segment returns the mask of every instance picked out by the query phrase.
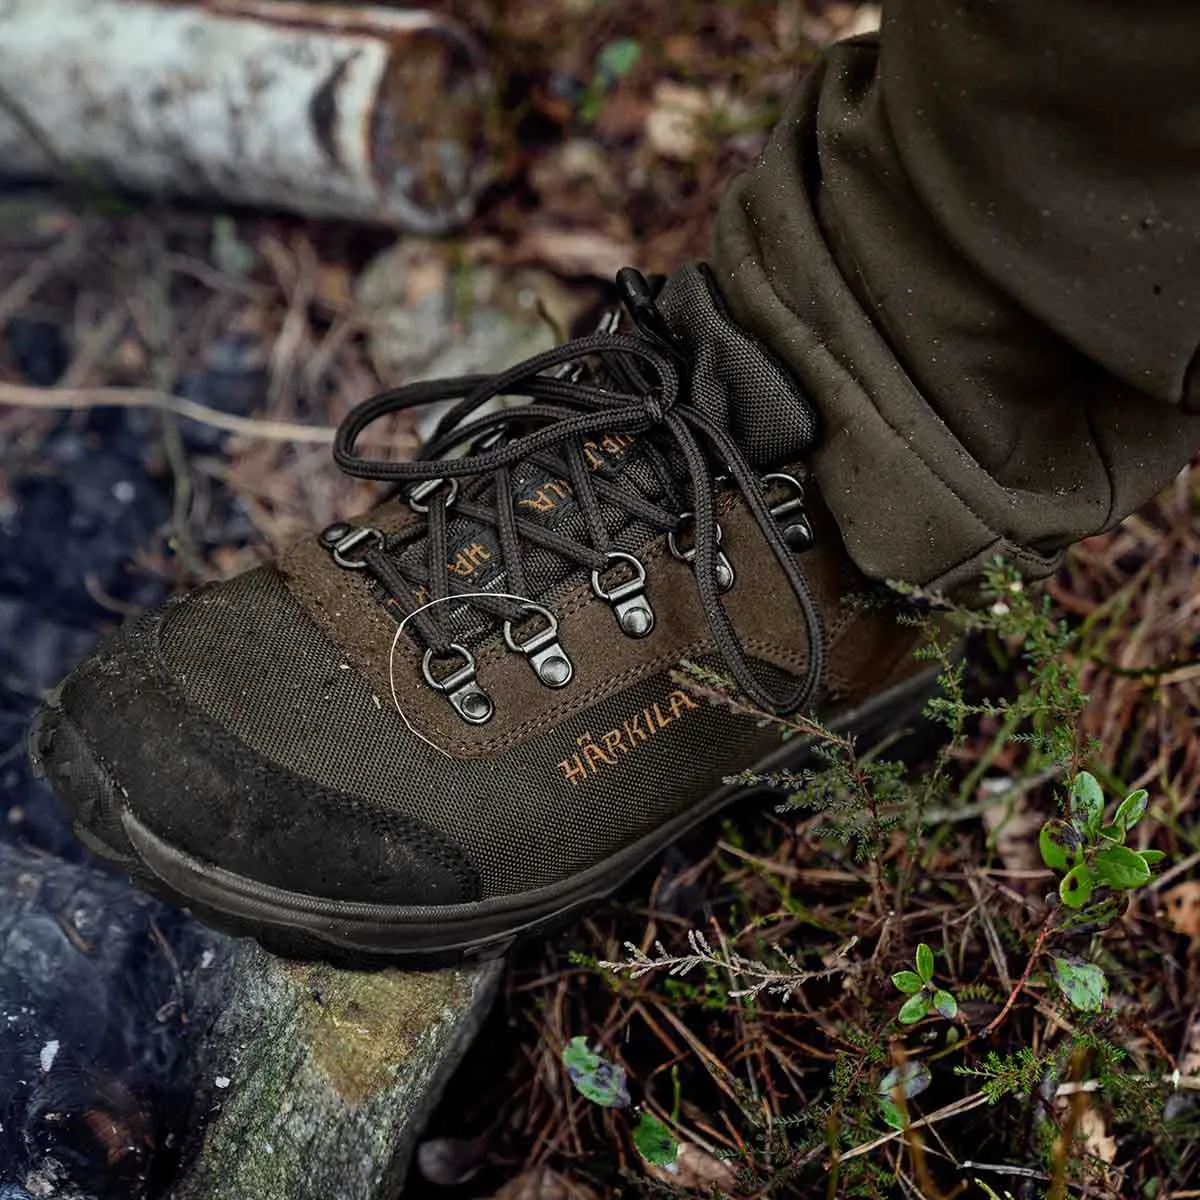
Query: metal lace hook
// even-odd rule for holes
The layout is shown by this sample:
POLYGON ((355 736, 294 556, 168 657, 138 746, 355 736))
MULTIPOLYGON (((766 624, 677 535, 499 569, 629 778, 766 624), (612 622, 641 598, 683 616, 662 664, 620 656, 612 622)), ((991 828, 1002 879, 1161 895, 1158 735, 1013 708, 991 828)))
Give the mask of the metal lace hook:
POLYGON ((480 725, 490 720, 494 712, 494 704, 489 694, 480 687, 477 680, 475 659, 469 650, 460 643, 451 643, 447 649, 463 660, 459 667, 438 678, 433 675, 432 668, 436 655, 434 648, 427 649, 422 660, 422 673, 429 686, 434 690, 446 695, 461 718, 472 724, 480 725))
POLYGON ((558 621, 549 610, 538 604, 528 603, 522 606, 526 611, 537 614, 545 620, 545 627, 518 642, 513 634, 513 620, 505 620, 503 630, 504 641, 512 651, 524 654, 541 682, 551 688, 561 688, 571 681, 574 671, 573 664, 558 639, 558 621))
POLYGON ((646 571, 641 561, 633 555, 622 551, 611 551, 604 555, 605 562, 601 568, 593 570, 591 577, 592 588, 597 597, 610 604, 622 630, 628 636, 638 638, 647 636, 654 628, 655 615, 645 591, 646 571), (633 570, 633 577, 610 588, 604 586, 602 576, 615 566, 623 564, 633 570))
MULTIPOLYGON (((723 593, 727 592, 734 586, 735 574, 732 563, 722 549, 723 533, 721 525, 717 521, 715 534, 716 560, 716 579, 719 590, 723 593)), ((668 533, 668 549, 672 556, 695 569, 696 549, 694 544, 685 548, 680 547, 677 536, 694 517, 695 513, 689 511, 679 514, 679 523, 676 529, 668 533)))

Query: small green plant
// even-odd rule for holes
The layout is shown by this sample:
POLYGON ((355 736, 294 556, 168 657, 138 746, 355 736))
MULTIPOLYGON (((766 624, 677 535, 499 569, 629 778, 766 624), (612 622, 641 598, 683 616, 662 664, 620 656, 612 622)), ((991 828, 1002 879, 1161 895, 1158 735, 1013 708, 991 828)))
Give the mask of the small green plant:
POLYGON ((1051 961, 1054 978, 1060 989, 1075 1008, 1083 1012, 1098 1012, 1102 1010, 1107 991, 1107 979, 1099 966, 1084 961, 1075 956, 1053 956, 1051 961))
POLYGON ((585 1098, 603 1107, 627 1107, 631 1102, 627 1087, 627 1076, 624 1068, 606 1059, 589 1047, 587 1039, 577 1035, 569 1041, 562 1051, 562 1059, 572 1083, 585 1098))
POLYGON ((1104 797, 1099 783, 1091 773, 1081 770, 1072 779, 1069 796, 1069 819, 1056 818, 1045 823, 1038 837, 1041 856, 1048 867, 1062 874, 1058 890, 1063 903, 1073 909, 1080 909, 1089 904, 1097 888, 1107 887, 1117 891, 1132 890, 1150 881, 1153 867, 1166 856, 1157 850, 1136 851, 1125 845, 1127 834, 1145 814, 1148 806, 1148 794, 1144 788, 1132 792, 1121 801, 1110 824, 1104 824, 1104 797))
POLYGON ((640 1155, 650 1164, 661 1167, 670 1167, 677 1161, 680 1150, 680 1145, 663 1122, 647 1111, 643 1111, 633 1131, 633 1142, 640 1155))
POLYGON ((888 1071, 881 1080, 878 1089, 878 1104, 886 1122, 894 1128, 903 1129, 907 1123, 899 1101, 912 1099, 927 1089, 932 1081, 931 1071, 922 1062, 910 1061, 888 1071))
POLYGON ((920 943, 917 948, 915 960, 916 971, 904 970, 892 975, 892 982, 898 990, 908 996, 898 1014, 898 1020, 903 1024, 914 1024, 933 1011, 951 1021, 958 1015, 958 1005, 956 999, 949 991, 935 987, 933 983, 934 958, 932 950, 926 943, 920 943))
POLYGON ((579 114, 582 120, 590 124, 597 119, 604 99, 619 81, 631 72, 642 56, 642 46, 637 40, 630 38, 619 38, 605 44, 598 53, 595 60, 595 73, 580 101, 579 114))
MULTIPOLYGON (((572 1084, 585 1098, 601 1107, 617 1109, 629 1107, 632 1103, 628 1089, 628 1078, 625 1069, 607 1059, 589 1046, 587 1037, 577 1036, 572 1038, 562 1050, 562 1060, 572 1084)), ((648 1111, 642 1110, 632 1133, 632 1140, 639 1154, 650 1164, 661 1167, 670 1167, 677 1161, 681 1146, 665 1124, 648 1111)))

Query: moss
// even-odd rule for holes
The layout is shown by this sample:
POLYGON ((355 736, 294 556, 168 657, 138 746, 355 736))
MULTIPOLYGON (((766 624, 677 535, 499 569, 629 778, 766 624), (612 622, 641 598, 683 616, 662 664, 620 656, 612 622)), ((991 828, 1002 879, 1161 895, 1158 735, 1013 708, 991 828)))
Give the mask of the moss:
POLYGON ((356 1107, 370 1100, 394 1083, 397 1069, 444 1016, 470 1002, 471 982, 469 974, 452 970, 424 973, 406 973, 398 971, 347 972, 321 964, 289 964, 287 974, 298 991, 296 1034, 309 1049, 313 1065, 327 1077, 334 1091, 347 1104, 356 1107))

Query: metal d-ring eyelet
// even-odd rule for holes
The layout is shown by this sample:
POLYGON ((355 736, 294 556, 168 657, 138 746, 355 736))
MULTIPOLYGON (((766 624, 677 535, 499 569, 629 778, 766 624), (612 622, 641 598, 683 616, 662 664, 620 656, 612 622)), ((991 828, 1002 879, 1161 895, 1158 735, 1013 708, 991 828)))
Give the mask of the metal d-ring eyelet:
MULTIPOLYGON (((735 575, 732 563, 722 549, 723 533, 721 525, 716 522, 716 578, 719 590, 723 593, 728 592, 734 585, 735 575)), ((696 556, 696 545, 685 548, 680 548, 677 536, 694 517, 694 513, 689 511, 680 514, 676 529, 668 533, 668 549, 672 556, 694 568, 696 556)))
POLYGON ((772 484, 779 484, 787 488, 791 494, 770 508, 771 515, 781 527, 784 540, 791 549, 801 552, 811 549, 816 539, 805 506, 805 493, 803 485, 793 476, 783 473, 770 473, 762 477, 762 483, 768 487, 772 484))
POLYGON ((593 570, 591 578, 592 588, 597 597, 610 604, 622 630, 627 636, 639 638, 647 636, 654 628, 655 616, 645 591, 646 571, 640 560, 633 555, 620 551, 611 551, 604 555, 605 561, 603 567, 593 570), (602 575, 618 564, 627 565, 634 573, 632 578, 609 589, 602 584, 602 575))
POLYGON ((422 481, 411 489, 408 494, 408 504, 413 511, 423 514, 428 512, 430 506, 427 502, 444 486, 448 488, 443 503, 447 509, 452 505, 458 494, 459 482, 456 477, 446 478, 441 477, 422 481))
POLYGON ((458 643, 453 643, 447 648, 462 658, 462 665, 439 679, 434 677, 431 669, 436 654, 432 647, 426 650, 422 663, 422 672, 428 685, 435 690, 446 695, 461 718, 471 724, 480 725, 490 720, 494 712, 494 705, 490 695, 481 688, 477 681, 475 660, 469 649, 458 643))
POLYGON ((513 636, 513 622, 506 619, 503 629, 504 640, 510 649, 525 655, 542 683, 549 687, 560 688, 569 683, 573 675, 573 664, 558 640, 558 621, 549 610, 537 604, 527 603, 522 606, 526 611, 536 614, 545 620, 545 627, 519 643, 513 636))
POLYGON ((372 527, 331 526, 322 533, 322 541, 339 567, 349 570, 364 570, 367 566, 365 555, 367 551, 383 547, 385 543, 384 535, 378 530, 372 527), (350 558, 350 553, 365 544, 366 548, 358 558, 350 558), (335 533, 342 533, 342 530, 349 530, 337 539, 333 540, 335 533))

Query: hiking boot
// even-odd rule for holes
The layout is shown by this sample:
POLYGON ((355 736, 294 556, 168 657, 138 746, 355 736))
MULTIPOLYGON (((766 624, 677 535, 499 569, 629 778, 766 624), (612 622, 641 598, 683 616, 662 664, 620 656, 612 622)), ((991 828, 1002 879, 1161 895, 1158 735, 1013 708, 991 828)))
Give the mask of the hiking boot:
POLYGON ((284 955, 427 965, 502 952, 520 935, 547 930, 607 896, 668 843, 746 791, 733 775, 802 764, 812 745, 743 707, 780 715, 814 710, 833 728, 873 737, 911 719, 930 689, 930 669, 913 661, 914 630, 896 624, 897 605, 847 606, 842 599, 868 589, 802 470, 818 436, 817 415, 785 370, 726 316, 708 268, 689 264, 655 290, 632 269, 617 276, 625 311, 596 332, 496 375, 411 384, 361 404, 339 428, 334 456, 347 473, 397 484, 401 492, 369 513, 299 541, 269 565, 171 602, 106 639, 43 704, 31 735, 31 756, 70 807, 81 840, 144 886, 284 955), (419 405, 456 400, 415 462, 369 461, 358 449, 364 429, 381 416, 419 405), (733 680, 742 704, 716 702, 690 681, 684 662, 733 680), (525 406, 496 408, 489 400, 524 395, 525 406))

